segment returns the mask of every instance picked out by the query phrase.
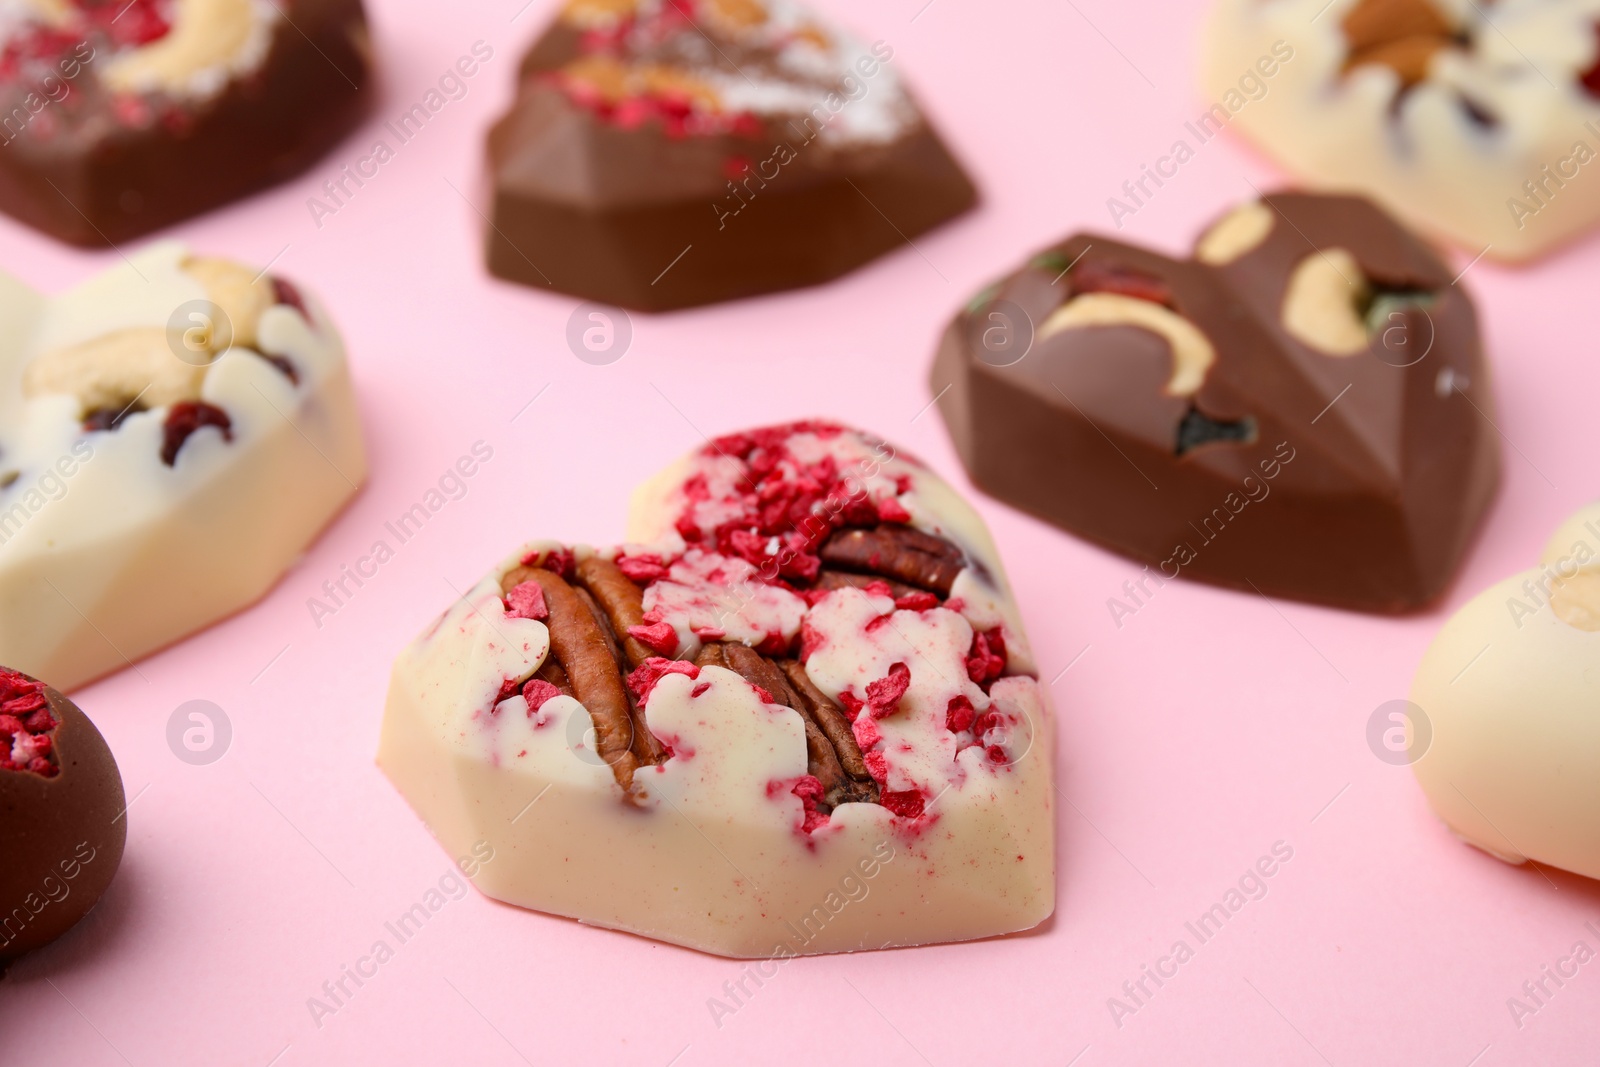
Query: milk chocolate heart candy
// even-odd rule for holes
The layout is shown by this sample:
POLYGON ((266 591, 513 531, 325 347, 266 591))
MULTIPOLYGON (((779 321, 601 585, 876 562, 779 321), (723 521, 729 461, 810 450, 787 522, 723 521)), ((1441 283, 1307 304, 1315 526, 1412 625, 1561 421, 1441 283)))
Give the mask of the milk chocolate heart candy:
POLYGON ((294 4, 255 0, 14 0, 0 16, 0 210, 62 240, 89 246, 125 241, 285 179, 307 167, 360 121, 365 111, 369 67, 366 23, 360 0, 295 0, 294 4))
POLYGON ((120 864, 126 841, 125 795, 117 765, 98 730, 76 705, 54 689, 18 672, 0 667, 0 971, 13 960, 56 939, 86 915, 107 889, 120 864))
POLYGON ((158 244, 65 295, 49 299, 0 274, 0 380, 10 384, 0 392, 0 605, 0 660, 70 690, 253 603, 276 581, 365 478, 365 460, 343 345, 329 318, 290 283, 229 262, 188 255, 180 245, 158 244))
POLYGON ((1234 125, 1301 179, 1321 187, 1369 194, 1409 223, 1462 245, 1471 254, 1516 260, 1532 257, 1592 227, 1600 217, 1600 184, 1587 174, 1600 149, 1600 6, 1588 0, 1534 0, 1495 4, 1452 0, 1217 0, 1206 37, 1203 81, 1212 105, 1188 124, 1185 140, 1192 149, 1234 125))
POLYGON ((790 0, 571 0, 522 63, 519 96, 488 138, 494 188, 493 224, 486 230, 489 268, 499 277, 631 308, 665 310, 822 282, 853 269, 973 205, 975 190, 902 85, 892 47, 881 41, 869 46, 790 0))
POLYGON ((1149 565, 1154 581, 1185 576, 1251 590, 1362 610, 1393 612, 1419 607, 1437 596, 1452 577, 1497 483, 1498 451, 1474 310, 1449 270, 1432 252, 1368 202, 1353 198, 1280 194, 1239 207, 1205 233, 1191 262, 1178 262, 1100 237, 1077 236, 1036 256, 1022 269, 979 295, 947 330, 930 378, 948 427, 975 483, 1002 500, 1149 565))
POLYGON ((1535 861, 1600 879, 1600 718, 1595 712, 1600 676, 1600 506, 1589 506, 1563 525, 1548 545, 1538 567, 1506 579, 1477 596, 1452 617, 1423 656, 1410 695, 1431 728, 1430 744, 1414 754, 1413 770, 1435 812, 1463 840, 1512 863, 1535 861))
POLYGON ((1034 927, 1054 908, 1051 715, 992 542, 977 515, 936 475, 883 442, 833 424, 807 422, 728 436, 685 458, 635 492, 627 545, 602 550, 542 542, 523 547, 453 605, 395 661, 378 762, 453 856, 477 855, 476 885, 491 897, 728 956, 771 957, 967 939, 1034 927))

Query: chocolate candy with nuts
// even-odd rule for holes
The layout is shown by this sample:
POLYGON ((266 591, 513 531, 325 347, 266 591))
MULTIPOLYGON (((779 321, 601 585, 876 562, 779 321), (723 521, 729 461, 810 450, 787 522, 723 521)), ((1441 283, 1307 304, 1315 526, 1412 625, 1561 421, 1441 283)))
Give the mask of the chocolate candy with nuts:
POLYGON ((54 689, 8 668, 0 668, 0 972, 12 961, 57 939, 87 914, 109 886, 119 866, 126 840, 125 794, 117 765, 98 730, 76 705, 54 689))
POLYGON ((1076 236, 1035 256, 1023 268, 980 295, 950 323, 930 375, 952 438, 976 484, 1006 502, 1148 565, 1152 579, 1195 578, 1251 591, 1374 612, 1400 612, 1426 605, 1448 586, 1498 483, 1499 458, 1486 372, 1472 303, 1439 256, 1379 209, 1359 198, 1280 193, 1237 208, 1202 235, 1193 260, 1182 262, 1098 236, 1076 236))
POLYGON ((242 0, 20 0, 7 6, 0 33, 0 210, 63 241, 88 246, 120 243, 279 182, 304 170, 361 121, 370 97, 367 27, 360 0, 299 0, 277 3, 242 0))
POLYGON ((231 261, 191 255, 177 243, 163 242, 61 296, 46 298, 0 275, 0 378, 12 383, 0 425, 0 622, 0 660, 70 690, 249 605, 278 579, 358 487, 365 476, 365 459, 343 344, 330 318, 291 282, 231 261))
POLYGON ((1050 712, 994 548, 978 517, 940 478, 880 440, 831 423, 774 426, 722 438, 678 462, 635 493, 627 543, 604 549, 537 541, 523 547, 447 610, 395 662, 378 762, 446 847, 487 840, 498 858, 475 878, 482 891, 506 901, 729 956, 827 952, 964 939, 1033 927, 1053 909, 1050 712), (871 893, 819 925, 811 911, 845 876, 872 881, 871 893))
MULTIPOLYGON (((1582 0, 1527 0, 1493 3, 1476 0, 1216 0, 1204 45, 1204 81, 1209 107, 1196 108, 1183 136, 1190 150, 1234 126, 1290 171, 1315 186, 1369 195, 1409 224, 1460 245, 1470 255, 1521 261, 1541 254, 1600 223, 1600 183, 1586 176, 1600 149, 1600 7, 1582 0)), ((1141 206, 1135 199, 1122 201, 1129 213, 1141 206)))
POLYGON ((824 282, 895 248, 974 204, 975 190, 903 85, 893 47, 882 40, 870 46, 790 0, 570 0, 522 62, 517 100, 488 138, 495 200, 487 236, 489 270, 502 278, 630 308, 661 311, 824 282))

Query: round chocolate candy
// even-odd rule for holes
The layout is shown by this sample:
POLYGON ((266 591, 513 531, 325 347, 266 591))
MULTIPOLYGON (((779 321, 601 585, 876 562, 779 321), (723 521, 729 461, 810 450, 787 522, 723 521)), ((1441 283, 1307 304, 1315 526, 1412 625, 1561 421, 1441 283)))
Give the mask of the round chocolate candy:
POLYGON ((102 735, 78 707, 59 692, 26 675, 0 667, 0 971, 9 962, 58 938, 87 914, 108 887, 120 864, 126 841, 125 795, 118 768, 102 735))

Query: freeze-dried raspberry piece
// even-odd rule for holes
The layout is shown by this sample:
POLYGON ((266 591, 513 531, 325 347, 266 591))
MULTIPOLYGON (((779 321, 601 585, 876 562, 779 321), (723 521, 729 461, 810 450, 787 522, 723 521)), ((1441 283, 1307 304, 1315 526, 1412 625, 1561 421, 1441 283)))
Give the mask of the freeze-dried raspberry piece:
POLYGON ((530 678, 521 691, 528 705, 529 715, 539 711, 545 703, 554 698, 563 695, 560 689, 551 683, 538 678, 530 678))
POLYGON ((656 622, 632 626, 627 629, 627 634, 663 656, 670 657, 676 652, 679 642, 677 633, 673 626, 665 622, 656 622))
POLYGON ((523 682, 517 678, 505 678, 497 695, 491 703, 491 710, 497 710, 499 705, 504 701, 517 694, 523 687, 523 682))
POLYGON ((192 434, 207 426, 218 428, 226 442, 232 442, 232 423, 225 411, 211 404, 201 401, 183 401, 173 404, 165 421, 161 461, 172 468, 180 450, 192 434))
POLYGON ((896 498, 886 498, 877 502, 877 516, 880 521, 890 523, 909 524, 913 518, 910 513, 896 498))
POLYGON ((576 563, 574 553, 570 548, 562 547, 542 554, 537 550, 529 553, 521 559, 522 566, 539 567, 553 572, 569 580, 574 576, 576 563))
POLYGON ((1000 628, 976 633, 967 660, 968 677, 976 684, 985 687, 1003 674, 1006 664, 1004 643, 1000 628))
POLYGON ((544 597, 542 589, 536 582, 528 581, 515 586, 505 596, 508 617, 536 620, 543 620, 549 618, 549 610, 544 597))
POLYGON ((863 753, 863 761, 871 777, 881 783, 886 782, 888 775, 888 767, 885 753, 878 750, 863 753))
POLYGON ((925 808, 925 802, 921 793, 915 790, 894 792, 886 791, 881 794, 881 804, 897 816, 908 818, 917 818, 923 815, 925 808))
POLYGON ((905 663, 895 663, 890 668, 886 677, 867 684, 867 704, 875 717, 884 717, 896 710, 910 683, 910 671, 905 663))
POLYGON ((699 678, 699 668, 692 663, 680 660, 672 660, 662 657, 650 657, 626 677, 628 685, 641 705, 646 704, 655 687, 663 677, 672 674, 681 674, 693 679, 699 678))
POLYGON ((1171 307, 1174 301, 1172 290, 1164 279, 1138 269, 1100 260, 1091 259, 1074 268, 1069 277, 1072 295, 1087 293, 1111 293, 1171 307))
POLYGON ((617 566, 627 578, 639 584, 646 584, 668 577, 670 569, 660 556, 652 554, 619 556, 615 561, 617 566))
POLYGON ((855 718, 852 724, 852 731, 860 748, 864 751, 870 750, 882 740, 882 733, 875 719, 869 715, 863 715, 855 718))
POLYGON ((852 721, 859 717, 866 704, 852 692, 845 690, 838 695, 838 702, 845 710, 848 716, 852 721))
POLYGON ((920 612, 937 607, 939 603, 936 595, 928 592, 918 591, 896 599, 895 603, 896 609, 920 612))
POLYGON ((969 697, 963 695, 959 695, 950 699, 947 707, 946 720, 947 729, 953 733, 961 733, 972 727, 976 717, 976 711, 969 697))

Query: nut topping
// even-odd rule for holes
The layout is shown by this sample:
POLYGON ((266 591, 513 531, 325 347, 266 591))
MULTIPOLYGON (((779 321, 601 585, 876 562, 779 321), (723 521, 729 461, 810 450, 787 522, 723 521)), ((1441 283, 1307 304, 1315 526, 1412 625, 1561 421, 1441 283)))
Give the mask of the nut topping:
POLYGON ((1306 256, 1294 270, 1284 296, 1282 315, 1283 327, 1298 341, 1329 355, 1349 356, 1368 351, 1369 335, 1362 311, 1369 300, 1371 290, 1364 273, 1353 255, 1341 247, 1306 256))
POLYGON ((1165 390, 1172 396, 1189 396, 1198 391, 1216 358, 1215 350, 1206 335, 1187 319, 1162 305, 1149 300, 1108 292, 1092 292, 1075 297, 1052 313, 1038 330, 1039 341, 1069 329, 1110 326, 1134 326, 1159 334, 1167 340, 1173 353, 1173 375, 1165 390))
POLYGON ((1261 245, 1270 235, 1276 223, 1276 215, 1272 208, 1259 199, 1238 206, 1207 230, 1196 245, 1196 259, 1211 266, 1224 266, 1235 261, 1261 245))
POLYGON ((965 565, 961 552, 948 542, 905 526, 884 525, 874 529, 846 529, 833 534, 820 549, 821 560, 841 569, 879 575, 948 597, 956 576, 965 565))

